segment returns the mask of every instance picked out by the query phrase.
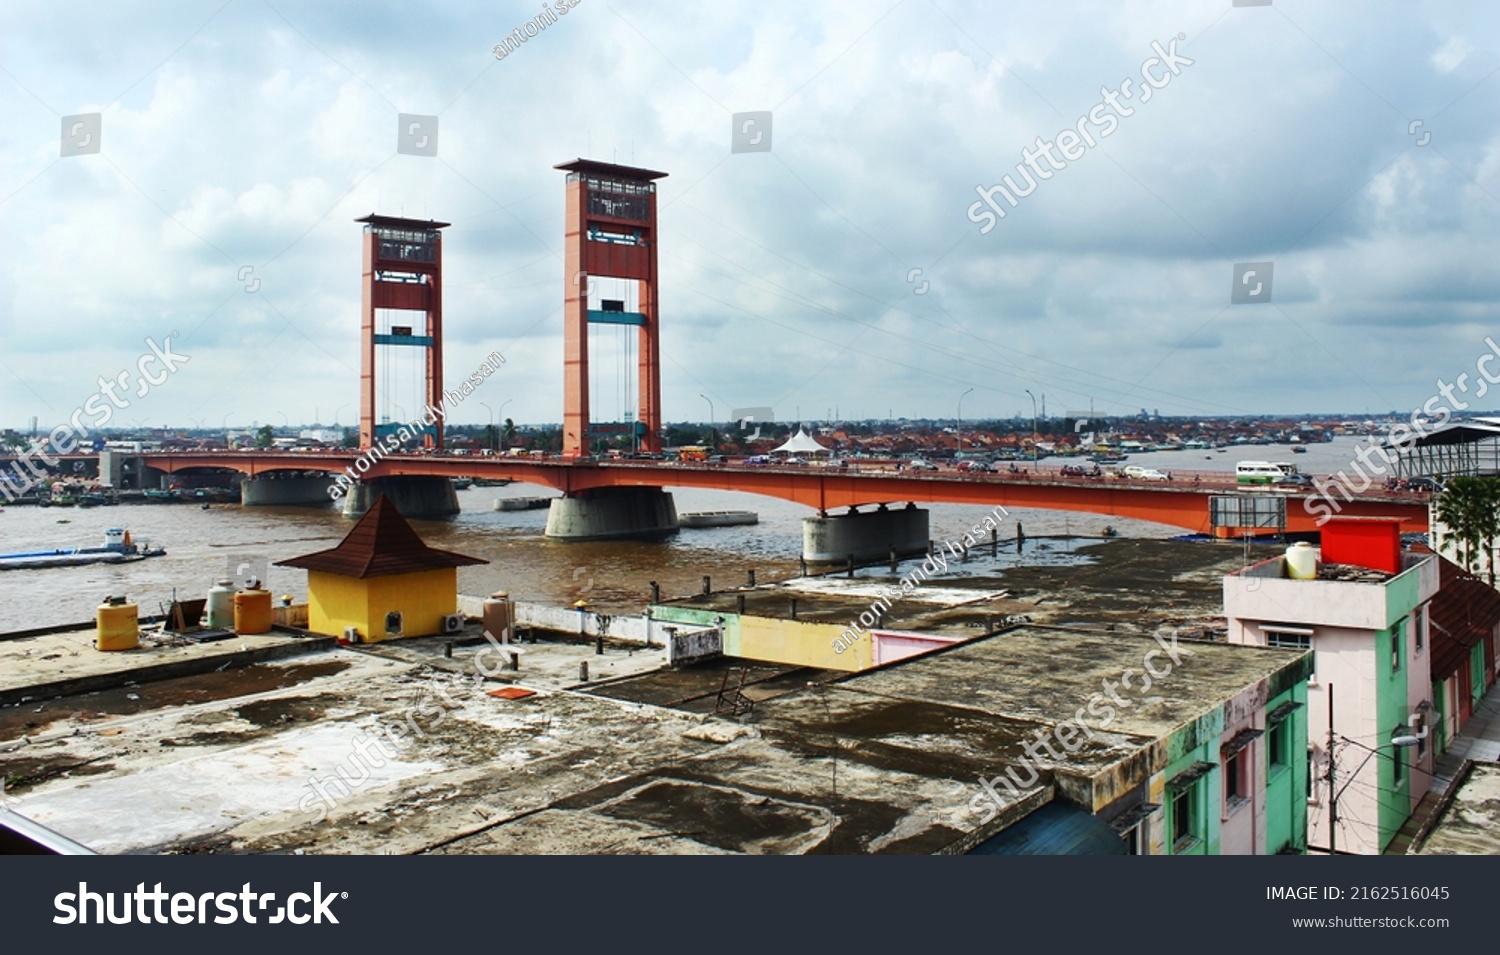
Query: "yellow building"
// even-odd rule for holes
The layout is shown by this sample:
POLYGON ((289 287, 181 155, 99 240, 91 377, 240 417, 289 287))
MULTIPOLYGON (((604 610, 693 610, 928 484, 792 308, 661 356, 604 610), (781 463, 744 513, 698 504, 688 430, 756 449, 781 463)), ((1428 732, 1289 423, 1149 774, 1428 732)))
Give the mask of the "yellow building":
POLYGON ((444 632, 444 619, 458 611, 457 567, 487 563, 486 560, 428 547, 383 494, 336 548, 277 562, 278 566, 302 567, 308 571, 309 629, 317 633, 343 637, 351 627, 362 642, 377 642, 392 638, 433 635, 444 632))

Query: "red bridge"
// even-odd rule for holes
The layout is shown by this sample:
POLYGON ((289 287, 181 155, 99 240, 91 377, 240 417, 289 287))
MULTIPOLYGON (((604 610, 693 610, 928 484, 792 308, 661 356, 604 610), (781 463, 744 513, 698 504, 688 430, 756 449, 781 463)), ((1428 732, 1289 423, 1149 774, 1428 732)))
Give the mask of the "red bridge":
MULTIPOLYGON (((1064 476, 1052 468, 1033 468, 1026 475, 969 473, 956 471, 898 472, 893 464, 867 464, 850 468, 755 466, 732 464, 689 464, 644 460, 599 461, 411 454, 385 456, 360 475, 363 480, 407 476, 504 478, 549 487, 569 495, 604 488, 635 487, 684 487, 746 492, 791 501, 823 511, 892 502, 951 503, 1088 512, 1161 523, 1200 533, 1212 533, 1209 498, 1246 492, 1231 476, 1218 472, 1175 472, 1173 482, 1064 476)), ((222 469, 254 477, 290 471, 341 473, 356 466, 360 452, 148 452, 142 456, 147 466, 171 473, 200 469, 222 469)), ((1340 492, 1332 495, 1340 516, 1399 516, 1409 532, 1428 529, 1428 496, 1422 493, 1377 491, 1372 489, 1346 502, 1340 492)), ((1317 491, 1304 488, 1295 494, 1255 488, 1256 493, 1285 495, 1287 532, 1315 532, 1320 512, 1310 512, 1303 502, 1317 491)))

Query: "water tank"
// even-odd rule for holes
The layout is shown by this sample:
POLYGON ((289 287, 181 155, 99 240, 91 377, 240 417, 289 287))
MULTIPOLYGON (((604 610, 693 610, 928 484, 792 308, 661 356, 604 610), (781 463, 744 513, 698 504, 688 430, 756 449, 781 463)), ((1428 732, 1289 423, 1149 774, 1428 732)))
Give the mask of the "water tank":
POLYGON ((218 580, 208 593, 206 609, 206 626, 211 629, 231 629, 234 624, 234 599, 237 589, 232 579, 225 578, 218 580))
POLYGON ((1302 580, 1316 579, 1317 571, 1318 551, 1308 542, 1298 542, 1288 547, 1286 553, 1286 561, 1287 573, 1291 579, 1302 580))
POLYGON ((108 598, 98 608, 96 614, 96 649, 102 651, 114 651, 134 649, 139 646, 139 627, 138 606, 122 596, 108 598))
POLYGON ((514 616, 512 603, 507 592, 496 592, 485 599, 483 603, 482 616, 485 630, 497 640, 508 643, 514 637, 513 628, 514 616))
POLYGON ((271 630, 273 619, 271 591, 257 588, 234 593, 233 605, 234 631, 240 635, 263 634, 271 630))

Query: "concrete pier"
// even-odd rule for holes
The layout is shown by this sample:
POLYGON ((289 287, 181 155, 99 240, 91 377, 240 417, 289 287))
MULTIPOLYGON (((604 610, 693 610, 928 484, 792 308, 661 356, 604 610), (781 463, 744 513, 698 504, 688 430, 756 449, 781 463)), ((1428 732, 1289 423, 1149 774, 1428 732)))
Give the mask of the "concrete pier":
POLYGON ((648 487, 600 488, 551 500, 545 532, 546 537, 577 541, 619 539, 660 540, 677 534, 679 529, 673 496, 660 488, 648 487))
POLYGON ((245 477, 241 484, 241 506, 326 506, 333 500, 327 492, 335 480, 330 476, 282 476, 265 475, 254 477, 245 477))
POLYGON ((805 518, 803 522, 803 559, 810 563, 842 563, 852 555, 856 563, 888 559, 893 548, 900 557, 926 553, 929 536, 929 511, 908 504, 905 508, 890 509, 883 505, 874 510, 854 513, 805 518))
POLYGON ((377 478, 355 484, 343 498, 343 513, 345 517, 359 518, 368 510, 382 493, 389 497, 402 516, 411 519, 429 519, 453 516, 460 512, 457 496, 451 479, 445 477, 409 475, 377 478))

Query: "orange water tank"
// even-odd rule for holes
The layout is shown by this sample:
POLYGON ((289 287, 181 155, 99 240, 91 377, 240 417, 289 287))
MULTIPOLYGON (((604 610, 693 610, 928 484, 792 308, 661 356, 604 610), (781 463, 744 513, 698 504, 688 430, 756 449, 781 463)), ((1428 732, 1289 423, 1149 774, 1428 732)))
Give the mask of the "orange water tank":
POLYGON ((234 596, 234 626, 235 632, 242 635, 267 633, 271 630, 273 619, 271 591, 257 588, 238 592, 234 596))

